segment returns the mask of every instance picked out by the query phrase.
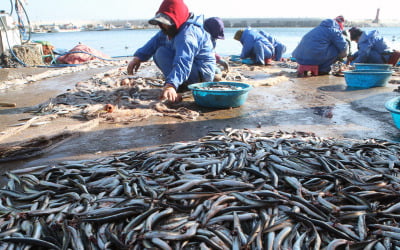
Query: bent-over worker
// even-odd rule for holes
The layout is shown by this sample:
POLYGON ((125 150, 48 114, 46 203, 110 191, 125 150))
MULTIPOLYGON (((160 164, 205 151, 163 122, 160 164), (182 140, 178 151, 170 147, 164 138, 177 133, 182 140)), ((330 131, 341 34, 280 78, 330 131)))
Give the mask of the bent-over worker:
POLYGON ((271 63, 274 52, 274 48, 270 41, 267 38, 260 34, 258 30, 248 28, 244 30, 239 30, 234 34, 234 39, 240 41, 243 47, 242 48, 240 57, 241 59, 250 58, 254 61, 254 64, 259 65, 267 65, 271 63))
POLYGON ((273 46, 274 47, 274 51, 273 60, 277 61, 281 61, 282 59, 283 54, 286 52, 286 46, 275 37, 270 34, 265 32, 261 30, 260 33, 261 34, 268 39, 273 46))
POLYGON ((353 54, 348 59, 354 63, 369 63, 384 64, 388 62, 391 56, 391 50, 377 30, 373 30, 368 32, 363 31, 356 27, 352 27, 349 31, 351 40, 357 42, 357 51, 353 54))

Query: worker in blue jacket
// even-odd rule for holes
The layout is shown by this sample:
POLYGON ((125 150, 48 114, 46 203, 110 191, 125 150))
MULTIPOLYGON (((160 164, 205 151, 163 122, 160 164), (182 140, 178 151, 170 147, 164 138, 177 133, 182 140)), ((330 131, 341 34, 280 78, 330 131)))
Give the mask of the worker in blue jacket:
POLYGON ((283 55, 286 51, 286 46, 272 35, 261 30, 260 33, 261 34, 268 39, 273 46, 274 48, 274 54, 273 59, 276 61, 281 61, 283 55))
POLYGON ((133 71, 137 71, 141 62, 146 61, 153 57, 155 63, 163 73, 165 77, 165 82, 161 97, 172 102, 180 101, 181 97, 177 93, 178 89, 186 85, 191 83, 212 81, 214 79, 216 64, 215 55, 209 33, 204 30, 203 25, 204 16, 195 16, 189 12, 183 0, 164 0, 155 16, 148 23, 160 26, 161 31, 154 35, 144 46, 140 48, 134 53, 134 57, 127 67, 128 74, 133 74, 133 71))
POLYGON ((240 41, 243 47, 242 48, 240 58, 243 59, 247 58, 251 58, 256 65, 267 65, 271 63, 274 52, 274 48, 270 41, 267 38, 260 34, 258 30, 249 28, 244 30, 239 30, 234 34, 234 39, 240 41))
POLYGON ((391 50, 377 30, 373 30, 369 32, 362 31, 362 30, 356 27, 352 27, 349 31, 351 40, 357 42, 358 50, 352 55, 347 58, 354 63, 370 63, 383 64, 387 63, 391 55, 391 50))
POLYGON ((292 55, 300 65, 319 65, 319 75, 324 75, 329 74, 332 65, 338 60, 347 56, 347 47, 348 45, 342 33, 341 27, 336 19, 325 19, 320 24, 320 25, 314 28, 304 35, 292 54, 292 55))
MULTIPOLYGON (((218 17, 210 17, 205 20, 203 25, 205 30, 210 34, 213 45, 214 51, 216 47, 217 40, 223 40, 225 39, 224 28, 224 24, 222 19, 218 17)), ((215 52, 216 59, 216 63, 219 65, 227 72, 229 71, 229 64, 223 59, 215 52)), ((219 68, 217 68, 217 72, 220 72, 219 68)))

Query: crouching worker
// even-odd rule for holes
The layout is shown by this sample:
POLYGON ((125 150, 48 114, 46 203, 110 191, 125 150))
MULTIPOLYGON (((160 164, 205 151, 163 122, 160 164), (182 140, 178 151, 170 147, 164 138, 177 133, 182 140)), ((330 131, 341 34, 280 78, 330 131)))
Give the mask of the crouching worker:
POLYGON ((239 30, 234 34, 234 39, 240 41, 243 47, 241 52, 240 59, 251 58, 255 65, 267 65, 271 64, 274 53, 274 48, 270 41, 265 37, 258 32, 257 30, 248 28, 244 30, 239 30))
POLYGON ((373 30, 368 32, 363 31, 356 27, 352 27, 349 31, 351 40, 357 43, 358 50, 352 55, 348 59, 354 63, 362 63, 385 64, 387 63, 395 65, 395 63, 391 62, 392 56, 396 56, 395 52, 391 50, 377 30, 373 30))
POLYGON ((153 25, 158 25, 161 30, 150 39, 144 46, 140 48, 134 53, 134 57, 128 65, 127 70, 128 74, 133 74, 140 66, 141 62, 148 61, 152 56, 156 65, 162 72, 165 77, 165 82, 161 98, 173 102, 180 101, 180 97, 177 93, 178 90, 182 90, 187 84, 206 81, 212 81, 215 73, 216 61, 212 43, 208 33, 203 29, 203 16, 194 16, 188 9, 183 0, 164 0, 156 14, 157 15, 148 21, 153 25))
POLYGON ((318 66, 318 75, 327 75, 331 70, 331 65, 342 58, 347 56, 348 45, 342 33, 342 19, 335 18, 337 19, 326 19, 321 22, 320 25, 314 28, 304 35, 291 55, 295 58, 299 65, 309 65, 318 66))

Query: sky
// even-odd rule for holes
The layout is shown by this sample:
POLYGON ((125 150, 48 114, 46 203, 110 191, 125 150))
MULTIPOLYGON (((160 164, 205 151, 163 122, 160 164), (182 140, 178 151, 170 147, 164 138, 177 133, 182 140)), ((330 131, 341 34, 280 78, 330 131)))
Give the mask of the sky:
MULTIPOLYGON (((347 20, 374 19, 378 8, 380 8, 380 20, 400 20, 399 7, 399 0, 384 0, 374 1, 358 0, 337 0, 333 1, 311 0, 209 0, 184 0, 190 11, 196 14, 203 14, 207 17, 216 16, 223 18, 246 18, 250 17, 263 18, 273 18, 277 17, 290 18, 333 18, 339 15, 343 15, 347 20)), ((75 20, 124 20, 147 19, 151 18, 159 8, 162 0, 145 0, 143 1, 135 0, 28 0, 22 0, 27 3, 24 5, 31 22, 40 22, 47 21, 51 22, 60 21, 72 22, 75 20)), ((10 1, 2 0, 0 4, 0 10, 10 11, 10 1)))

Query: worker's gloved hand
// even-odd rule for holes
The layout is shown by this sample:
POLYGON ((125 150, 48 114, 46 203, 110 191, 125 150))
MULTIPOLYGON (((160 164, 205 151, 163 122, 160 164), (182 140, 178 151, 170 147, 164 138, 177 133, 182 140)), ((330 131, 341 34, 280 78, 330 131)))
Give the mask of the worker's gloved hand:
POLYGON ((178 102, 182 101, 182 96, 177 93, 175 88, 174 85, 166 83, 164 87, 160 98, 162 99, 160 100, 167 100, 171 102, 178 102))
POLYGON ((218 64, 222 66, 224 71, 229 72, 229 66, 228 62, 227 62, 223 59, 221 59, 217 61, 218 64))
POLYGON ((141 62, 141 60, 137 57, 133 57, 133 58, 129 63, 127 69, 128 76, 129 75, 133 75, 133 71, 137 72, 140 66, 141 62))

